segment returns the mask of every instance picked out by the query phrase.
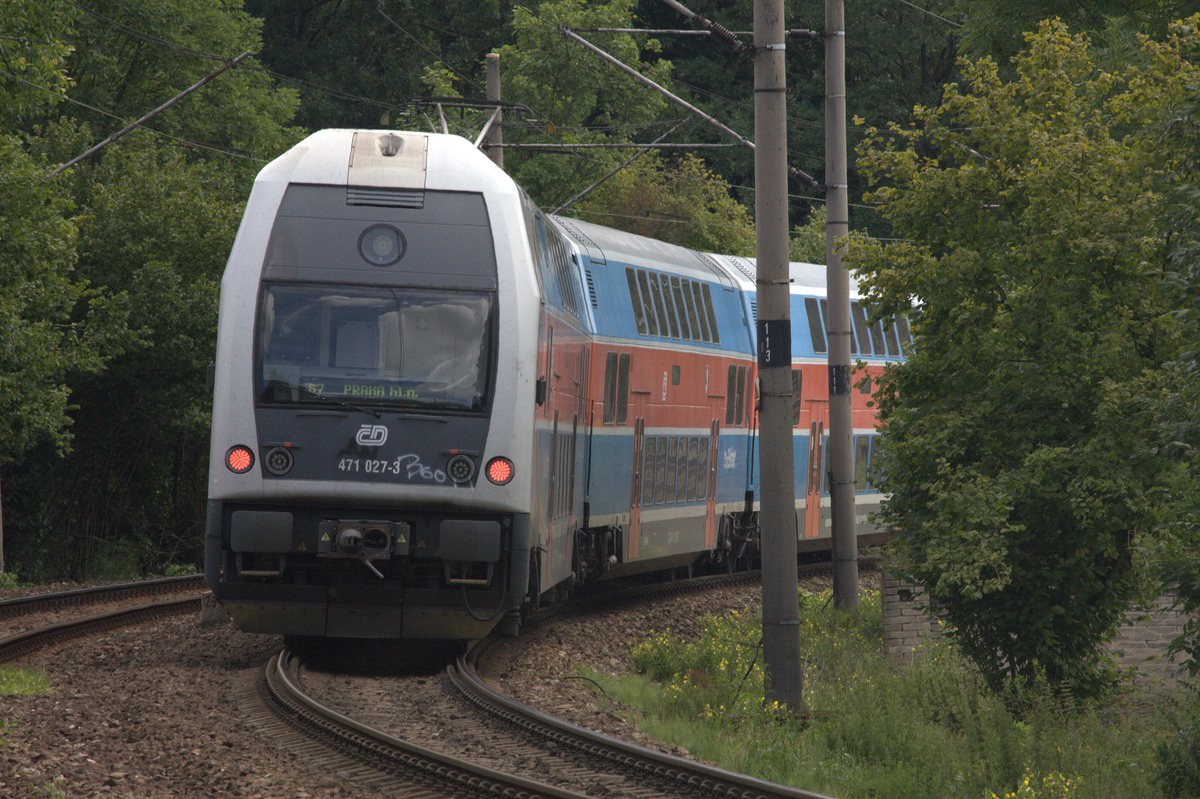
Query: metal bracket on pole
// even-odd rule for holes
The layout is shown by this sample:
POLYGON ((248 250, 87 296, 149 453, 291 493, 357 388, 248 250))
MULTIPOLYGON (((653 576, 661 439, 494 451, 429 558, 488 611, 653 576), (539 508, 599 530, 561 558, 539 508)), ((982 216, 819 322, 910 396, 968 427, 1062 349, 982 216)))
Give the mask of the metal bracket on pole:
POLYGON ((478 148, 500 113, 501 109, 497 106, 492 112, 476 139, 474 143, 474 147, 478 148))

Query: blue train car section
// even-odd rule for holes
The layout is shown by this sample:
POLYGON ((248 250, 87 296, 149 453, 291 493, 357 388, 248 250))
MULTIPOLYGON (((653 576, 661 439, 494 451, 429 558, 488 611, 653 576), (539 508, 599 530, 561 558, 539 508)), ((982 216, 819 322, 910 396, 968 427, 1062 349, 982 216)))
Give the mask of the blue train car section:
MULTIPOLYGON (((620 576, 752 565, 758 556, 754 260, 709 254, 541 211, 506 174, 463 138, 448 135, 364 130, 325 130, 310 136, 263 169, 254 186, 221 283, 206 538, 206 579, 243 630, 301 636, 464 640, 517 631, 523 612, 588 582, 620 576)), ((829 547, 824 454, 827 422, 824 266, 792 265, 796 536, 803 551, 829 547)), ((878 443, 868 385, 886 361, 902 358, 910 340, 904 320, 873 321, 855 292, 850 299, 860 380, 854 411, 860 537, 876 536, 866 517, 881 498, 873 486, 872 454, 878 443)))

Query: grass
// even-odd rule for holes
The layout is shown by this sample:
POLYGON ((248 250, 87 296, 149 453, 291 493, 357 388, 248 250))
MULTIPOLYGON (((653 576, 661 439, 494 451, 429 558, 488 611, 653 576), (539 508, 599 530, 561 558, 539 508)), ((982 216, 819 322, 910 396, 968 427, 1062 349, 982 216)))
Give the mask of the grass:
POLYGON ((806 714, 794 715, 764 703, 760 618, 748 613, 707 619, 700 637, 688 642, 666 632, 652 633, 630 651, 632 676, 588 675, 648 733, 723 767, 844 799, 903 797, 910 799, 1120 799, 1157 796, 1155 747, 1186 724, 1182 701, 1167 694, 1122 694, 1088 707, 1064 703, 1043 686, 1030 686, 1016 699, 1025 712, 1016 719, 947 642, 935 644, 907 666, 883 655, 879 593, 864 594, 858 614, 849 615, 833 610, 828 594, 801 594, 801 627, 806 714))
POLYGON ((0 696, 31 696, 46 695, 51 693, 51 687, 45 671, 40 668, 19 668, 7 666, 0 666, 0 696))

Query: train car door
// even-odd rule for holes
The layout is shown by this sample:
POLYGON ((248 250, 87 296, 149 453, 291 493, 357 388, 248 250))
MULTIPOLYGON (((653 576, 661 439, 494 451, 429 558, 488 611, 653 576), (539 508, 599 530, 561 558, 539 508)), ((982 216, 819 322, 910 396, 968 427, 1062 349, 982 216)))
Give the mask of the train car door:
POLYGON ((824 420, 816 419, 810 422, 810 428, 808 448, 804 537, 813 538, 818 535, 820 522, 820 509, 824 439, 824 420))
POLYGON ((638 417, 635 421, 634 429, 630 516, 629 529, 627 540, 627 560, 635 560, 638 554, 640 538, 640 513, 642 501, 642 476, 644 457, 644 417, 638 417))

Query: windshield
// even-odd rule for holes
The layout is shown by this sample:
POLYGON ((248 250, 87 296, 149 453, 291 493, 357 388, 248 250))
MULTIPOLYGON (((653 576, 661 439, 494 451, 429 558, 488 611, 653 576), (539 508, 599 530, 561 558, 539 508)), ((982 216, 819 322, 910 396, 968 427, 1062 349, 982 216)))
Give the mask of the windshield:
POLYGON ((492 299, 488 292, 274 283, 265 286, 260 305, 258 328, 258 401, 273 404, 333 402, 337 404, 451 409, 483 411, 487 398, 492 299))

